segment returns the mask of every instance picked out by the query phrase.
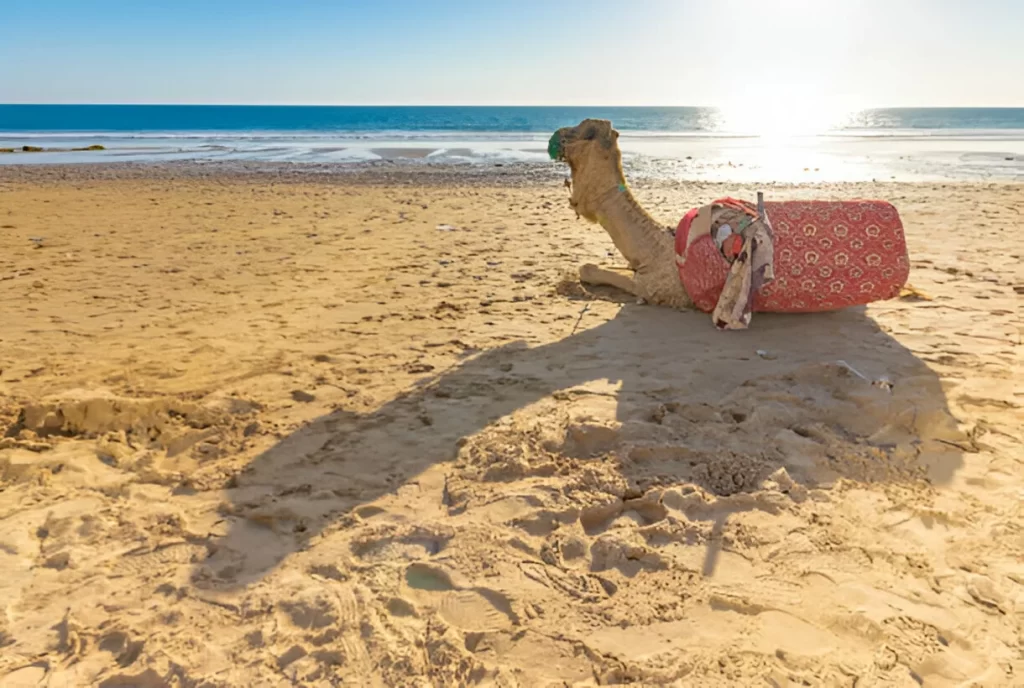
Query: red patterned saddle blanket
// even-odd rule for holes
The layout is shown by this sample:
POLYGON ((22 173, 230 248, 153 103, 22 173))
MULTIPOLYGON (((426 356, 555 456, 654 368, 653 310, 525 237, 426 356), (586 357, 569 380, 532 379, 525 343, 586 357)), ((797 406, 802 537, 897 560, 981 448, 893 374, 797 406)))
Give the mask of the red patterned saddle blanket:
MULTIPOLYGON (((903 227, 897 210, 888 202, 877 200, 850 201, 798 201, 764 202, 764 210, 771 228, 774 278, 754 293, 752 311, 759 312, 800 313, 830 311, 892 298, 898 295, 909 275, 909 262, 903 227)), ((709 313, 714 310, 729 275, 730 265, 711 232, 689 238, 693 223, 702 209, 694 208, 681 219, 676 232, 676 256, 681 282, 697 307, 709 313)), ((719 199, 710 206, 753 207, 733 199, 719 199)))

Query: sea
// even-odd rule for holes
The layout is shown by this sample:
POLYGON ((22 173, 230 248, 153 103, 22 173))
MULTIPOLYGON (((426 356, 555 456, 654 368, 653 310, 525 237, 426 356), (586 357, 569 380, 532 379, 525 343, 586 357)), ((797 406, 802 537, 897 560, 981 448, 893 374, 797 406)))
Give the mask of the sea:
POLYGON ((1024 181, 1024 108, 904 108, 870 109, 810 117, 803 111, 769 113, 752 106, 734 112, 708 107, 242 106, 184 105, 44 105, 0 104, 0 148, 43 147, 44 152, 0 153, 0 164, 31 164, 205 162, 269 162, 329 169, 335 166, 424 165, 526 166, 555 164, 546 155, 547 140, 556 129, 590 118, 609 119, 618 131, 626 175, 682 180, 789 181, 1024 181), (104 150, 72 151, 99 145, 104 150))

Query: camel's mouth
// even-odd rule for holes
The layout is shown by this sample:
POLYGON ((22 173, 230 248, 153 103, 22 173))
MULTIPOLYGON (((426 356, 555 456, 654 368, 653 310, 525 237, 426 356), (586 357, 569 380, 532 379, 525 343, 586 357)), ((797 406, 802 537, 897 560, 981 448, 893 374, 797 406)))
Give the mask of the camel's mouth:
POLYGON ((549 140, 547 149, 550 159, 558 161, 564 161, 564 147, 562 137, 563 130, 560 129, 553 134, 549 140))
POLYGON ((573 163, 591 147, 583 144, 597 143, 600 150, 609 151, 614 147, 618 133, 612 128, 610 121, 588 119, 573 127, 563 127, 559 129, 550 137, 547 148, 549 157, 553 160, 573 163))
POLYGON ((550 159, 558 161, 569 162, 570 149, 574 143, 578 142, 581 138, 579 126, 574 127, 563 127, 554 132, 550 138, 548 144, 548 152, 550 159))

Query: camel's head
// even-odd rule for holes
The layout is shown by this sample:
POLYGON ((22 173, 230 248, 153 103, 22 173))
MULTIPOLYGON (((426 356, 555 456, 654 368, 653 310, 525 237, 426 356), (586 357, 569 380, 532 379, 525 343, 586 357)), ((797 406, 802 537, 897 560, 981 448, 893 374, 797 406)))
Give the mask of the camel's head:
POLYGON ((602 196, 614 187, 624 188, 625 183, 621 165, 621 153, 617 145, 618 132, 614 130, 608 120, 586 119, 574 127, 565 127, 557 130, 549 140, 548 151, 550 158, 568 163, 572 177, 572 193, 570 203, 579 214, 591 221, 596 222, 597 207, 602 196))

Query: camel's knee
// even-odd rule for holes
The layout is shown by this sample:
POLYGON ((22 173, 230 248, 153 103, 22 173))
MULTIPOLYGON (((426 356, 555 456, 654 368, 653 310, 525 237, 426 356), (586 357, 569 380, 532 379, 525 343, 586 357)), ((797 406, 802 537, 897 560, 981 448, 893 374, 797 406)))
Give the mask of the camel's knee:
POLYGON ((588 264, 580 267, 580 281, 585 284, 610 287, 625 291, 629 293, 636 293, 636 285, 632 277, 591 264, 588 264))
POLYGON ((579 278, 582 283, 591 284, 600 284, 601 269, 597 266, 593 264, 585 264, 579 267, 579 278))

